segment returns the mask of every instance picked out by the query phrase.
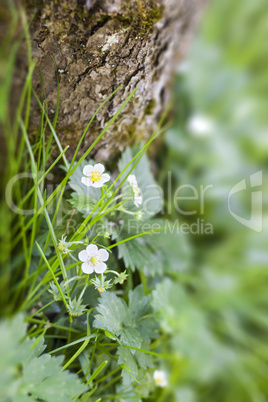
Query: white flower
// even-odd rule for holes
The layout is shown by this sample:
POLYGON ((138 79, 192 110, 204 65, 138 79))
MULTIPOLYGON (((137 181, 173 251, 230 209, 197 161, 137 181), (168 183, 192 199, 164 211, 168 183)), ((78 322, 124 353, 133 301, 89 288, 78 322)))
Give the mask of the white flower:
POLYGON ((208 117, 204 115, 198 114, 192 116, 191 117, 188 122, 188 128, 191 133, 196 136, 205 136, 211 134, 214 128, 214 125, 212 120, 208 117))
POLYGON ((104 249, 98 249, 97 245, 91 244, 90 245, 86 247, 86 249, 80 252, 79 251, 78 257, 83 263, 81 267, 83 272, 87 274, 91 274, 91 273, 95 272, 99 274, 103 273, 106 269, 107 265, 103 262, 108 260, 109 256, 108 252, 104 249))
POLYGON ((91 165, 86 165, 83 169, 83 173, 86 177, 82 177, 81 182, 87 186, 92 186, 98 188, 103 186, 105 182, 109 181, 110 179, 110 175, 106 173, 103 173, 105 168, 102 164, 98 163, 93 166, 91 165))
POLYGON ((141 203, 142 205, 142 196, 140 195, 140 191, 139 187, 133 187, 134 194, 134 198, 133 201, 136 207, 138 207, 141 203))
POLYGON ((138 207, 142 202, 141 190, 140 189, 138 186, 137 182, 136 177, 135 175, 129 175, 127 179, 129 184, 132 189, 133 193, 133 201, 136 207, 138 207))
POLYGON ((137 186, 137 182, 136 177, 134 174, 130 174, 132 175, 129 175, 127 179, 131 187, 132 186, 137 186))
POLYGON ((161 387, 165 387, 167 384, 167 379, 166 374, 165 372, 160 370, 156 370, 153 375, 156 385, 161 387))

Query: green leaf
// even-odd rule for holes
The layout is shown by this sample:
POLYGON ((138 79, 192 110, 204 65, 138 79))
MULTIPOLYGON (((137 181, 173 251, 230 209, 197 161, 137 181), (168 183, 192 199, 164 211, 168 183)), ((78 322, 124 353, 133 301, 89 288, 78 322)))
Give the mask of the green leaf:
POLYGON ((130 290, 129 295, 129 308, 131 317, 134 322, 138 320, 143 316, 151 311, 151 307, 149 301, 148 302, 148 297, 144 296, 144 292, 143 287, 142 285, 138 285, 134 290, 130 290))
MULTIPOLYGON (((121 340, 122 344, 124 344, 135 347, 140 348, 142 340, 140 333, 134 328, 129 326, 126 327, 121 330, 120 342, 121 340)), ((132 353, 134 353, 134 350, 132 350, 132 353)))
POLYGON ((137 221, 134 219, 129 220, 123 224, 113 226, 111 233, 113 239, 119 241, 129 237, 152 229, 153 233, 139 237, 118 245, 119 258, 123 258, 125 266, 133 270, 137 269, 150 276, 161 275, 165 273, 181 273, 186 271, 190 266, 192 257, 187 236, 182 236, 178 229, 178 223, 166 220, 153 218, 142 221, 137 221))
MULTIPOLYGON (((142 271, 146 274, 154 275, 162 273, 162 267, 160 259, 150 249, 150 242, 146 239, 141 237, 132 240, 126 243, 121 244, 118 246, 119 254, 119 258, 123 258, 126 268, 131 268, 134 272, 136 268, 142 271)), ((120 240, 124 238, 124 232, 121 233, 120 240)))
MULTIPOLYGON (((152 367, 152 360, 150 355, 144 356, 146 353, 129 348, 124 347, 124 345, 131 346, 134 348, 141 348, 142 342, 149 343, 151 339, 157 337, 157 331, 158 325, 152 314, 152 309, 149 298, 144 295, 143 285, 139 285, 134 290, 129 292, 129 306, 120 298, 114 294, 109 292, 102 293, 99 300, 99 304, 96 308, 99 314, 96 315, 93 324, 95 328, 105 329, 105 334, 108 334, 110 338, 110 333, 118 337, 121 344, 118 349, 119 359, 118 364, 125 365, 131 370, 130 372, 123 366, 122 376, 124 383, 129 384, 134 380, 138 372, 136 360, 133 356, 137 356, 137 360, 142 368, 152 367)), ((148 345, 144 344, 144 350, 148 350, 148 345)))
POLYGON ((148 342, 153 338, 157 336, 158 325, 152 315, 152 310, 150 301, 148 297, 144 295, 143 285, 138 285, 134 290, 129 292, 129 307, 130 315, 133 321, 133 324, 142 337, 143 341, 148 342))
POLYGON ((72 198, 68 200, 73 207, 74 208, 80 211, 88 211, 88 212, 92 210, 96 203, 96 200, 91 197, 91 196, 84 194, 82 194, 72 193, 72 198))
POLYGON ((186 234, 182 235, 179 231, 178 226, 178 221, 172 222, 168 220, 156 219, 152 219, 150 222, 152 226, 158 224, 162 229, 157 234, 150 236, 150 243, 154 253, 159 259, 164 273, 172 274, 185 272, 189 267, 191 263, 192 257, 188 237, 186 234))
POLYGON ((33 359, 24 367, 23 374, 22 379, 23 377, 23 382, 27 384, 31 387, 37 384, 42 382, 45 378, 56 374, 60 371, 62 363, 64 359, 64 356, 55 357, 52 359, 50 355, 46 354, 33 359))
MULTIPOLYGON (((151 355, 140 351, 136 351, 135 356, 136 359, 140 367, 144 369, 151 368, 155 367, 154 366, 153 359, 151 355)), ((143 344, 142 347, 142 349, 146 350, 150 351, 149 350, 148 346, 143 344)))
POLYGON ((101 298, 99 299, 100 303, 96 308, 99 314, 96 315, 93 324, 95 328, 101 328, 113 333, 114 335, 119 336, 121 333, 124 324, 128 319, 128 313, 127 306, 123 299, 121 299, 113 293, 109 292, 101 293, 101 298))
MULTIPOLYGON (((138 269, 148 275, 149 274, 153 276, 158 274, 162 274, 163 270, 162 264, 161 255, 156 249, 152 248, 151 239, 157 235, 151 234, 139 237, 118 245, 118 254, 119 258, 123 258, 124 262, 126 268, 131 268, 132 272, 138 269)), ((115 239, 118 241, 123 240, 133 235, 136 235, 143 232, 143 224, 146 224, 146 231, 150 230, 152 227, 150 220, 141 223, 134 219, 124 223, 123 225, 116 224, 118 225, 111 227, 110 231, 113 240, 115 239)))
POLYGON ((5 320, 0 322, 0 352, 1 356, 0 363, 0 400, 29 401, 39 398, 47 402, 57 401, 64 402, 70 401, 84 391, 86 387, 75 374, 72 374, 67 371, 61 372, 62 368, 63 356, 53 357, 47 354, 40 355, 44 349, 44 340, 42 337, 37 341, 34 339, 25 338, 26 328, 22 315, 18 315, 11 320, 5 320))
POLYGON ((156 330, 158 326, 152 315, 152 310, 150 302, 147 297, 143 295, 143 286, 139 285, 135 290, 129 292, 129 308, 124 301, 113 293, 109 292, 102 293, 99 299, 99 304, 96 308, 99 314, 96 315, 93 324, 95 328, 103 329, 119 338, 122 343, 123 344, 140 348, 142 340, 149 342, 151 338, 156 337, 156 330))
POLYGON ((132 376, 136 377, 138 373, 138 369, 137 364, 134 357, 130 351, 130 350, 122 346, 121 346, 117 348, 117 353, 119 357, 118 362, 118 364, 127 366, 122 371, 123 384, 128 385, 132 382, 133 378, 132 376), (129 372, 126 370, 129 369, 129 372))
POLYGON ((156 338, 158 335, 159 324, 156 321, 154 316, 150 316, 142 319, 138 323, 136 328, 139 332, 140 333, 143 340, 148 343, 152 340, 150 339, 156 338))
POLYGON ((36 385, 31 391, 33 395, 48 402, 55 402, 55 398, 60 402, 66 402, 73 401, 73 397, 74 398, 79 395, 86 390, 86 386, 81 384, 81 383, 77 376, 66 371, 57 374, 49 377, 45 379, 42 383, 36 385))

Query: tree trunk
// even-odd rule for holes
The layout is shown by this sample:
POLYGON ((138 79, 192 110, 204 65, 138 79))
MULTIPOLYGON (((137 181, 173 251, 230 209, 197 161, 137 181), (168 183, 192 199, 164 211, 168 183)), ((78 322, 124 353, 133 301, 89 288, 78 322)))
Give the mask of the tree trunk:
MULTIPOLYGON (((56 130, 63 146, 70 145, 71 152, 76 146, 81 134, 94 113, 104 100, 108 96, 118 87, 123 86, 105 105, 94 120, 83 142, 81 153, 86 150, 137 85, 138 89, 135 95, 95 148, 94 153, 96 160, 109 160, 126 146, 138 140, 149 138, 167 102, 169 95, 168 89, 174 70, 183 54, 194 26, 195 18, 202 0, 37 0, 22 0, 29 18, 36 12, 30 27, 33 57, 38 60, 33 79, 33 84, 40 98, 42 98, 42 86, 40 78, 40 70, 46 97, 49 117, 53 120, 57 102, 57 73, 59 81, 60 106, 56 130)), ((29 130, 35 133, 39 123, 40 109, 36 101, 33 101, 30 125, 29 130)), ((20 71, 27 65, 25 56, 21 61, 20 71)))

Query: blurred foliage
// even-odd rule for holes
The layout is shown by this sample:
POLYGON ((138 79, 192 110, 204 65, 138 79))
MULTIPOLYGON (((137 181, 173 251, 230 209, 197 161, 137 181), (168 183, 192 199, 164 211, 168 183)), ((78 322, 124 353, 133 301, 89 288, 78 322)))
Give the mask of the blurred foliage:
MULTIPOLYGON (((171 210, 172 219, 190 225, 199 219, 213 226, 213 235, 193 233, 188 236, 192 266, 177 277, 179 282, 167 280, 157 285, 154 295, 154 307, 160 321, 163 333, 170 336, 166 351, 173 354, 173 359, 163 365, 170 375, 169 388, 162 391, 159 400, 185 402, 265 402, 268 396, 267 371, 268 358, 267 335, 268 326, 267 311, 268 306, 267 287, 268 280, 267 221, 267 161, 268 139, 267 131, 268 49, 268 23, 267 4, 264 0, 250 1, 214 1, 208 5, 186 61, 179 69, 175 86, 176 106, 176 124, 166 135, 165 160, 158 159, 162 164, 160 180, 165 189, 168 185, 168 170, 172 173, 169 179, 172 183, 173 197, 178 186, 191 185, 198 191, 195 201, 193 190, 184 188, 180 195, 193 197, 189 200, 180 200, 180 208, 190 215, 177 212, 173 206, 171 210), (263 228, 260 233, 238 223, 228 210, 228 192, 244 178, 248 187, 234 196, 230 205, 233 211, 248 220, 251 216, 251 191, 263 190, 263 228), (261 170, 263 179, 262 187, 250 188, 249 175, 261 170), (202 211, 201 187, 211 186, 205 191, 202 211)), ((258 205, 254 207, 259 212, 262 205, 258 205)))
POLYGON ((35 400, 44 400, 48 402, 54 401, 57 394, 57 401, 68 402, 79 396, 86 388, 75 374, 72 374, 67 371, 63 372, 61 365, 65 356, 52 357, 48 354, 42 354, 47 345, 44 345, 44 338, 41 336, 32 339, 26 338, 26 328, 23 315, 13 316, 12 320, 2 320, 0 323, 0 337, 1 341, 0 346, 1 357, 0 372, 0 401, 29 402, 35 400))

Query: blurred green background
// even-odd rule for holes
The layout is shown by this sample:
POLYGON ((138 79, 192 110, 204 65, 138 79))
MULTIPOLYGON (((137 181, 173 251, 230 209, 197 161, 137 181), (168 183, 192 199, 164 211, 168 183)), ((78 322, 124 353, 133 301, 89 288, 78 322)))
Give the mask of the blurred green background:
MULTIPOLYGON (((178 271, 174 276, 178 281, 167 280, 156 287, 162 299, 155 295, 155 303, 163 319, 162 330, 172 335, 166 351, 173 355, 170 364, 162 364, 169 373, 170 388, 159 395, 159 400, 186 402, 263 402, 268 400, 268 383, 267 374, 268 352, 267 333, 268 325, 267 314, 268 302, 267 287, 268 281, 267 221, 268 113, 268 14, 267 2, 261 0, 214 1, 208 3, 201 20, 201 26, 196 33, 187 58, 178 71, 175 89, 176 124, 165 136, 166 149, 159 157, 161 168, 160 181, 166 189, 168 184, 168 171, 172 171, 171 178, 173 191, 181 186, 192 185, 197 191, 197 200, 180 200, 181 210, 186 211, 189 215, 178 212, 172 207, 172 219, 190 225, 197 221, 211 224, 214 235, 197 232, 177 236, 177 242, 187 240, 190 249, 191 261, 186 269, 178 271), (231 197, 230 206, 233 213, 249 220, 251 216, 251 196, 253 191, 262 191, 262 197, 253 202, 251 227, 246 227, 233 217, 228 208, 228 195, 233 186, 245 178, 246 188, 231 197), (258 172, 263 185, 250 189, 250 175, 258 172), (203 212, 200 203, 200 186, 210 186, 205 194, 203 212)), ((185 187, 179 195, 193 197, 193 190, 185 187)))

